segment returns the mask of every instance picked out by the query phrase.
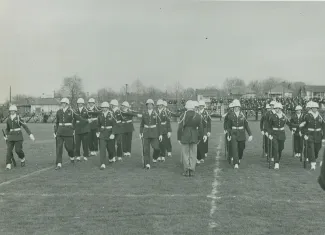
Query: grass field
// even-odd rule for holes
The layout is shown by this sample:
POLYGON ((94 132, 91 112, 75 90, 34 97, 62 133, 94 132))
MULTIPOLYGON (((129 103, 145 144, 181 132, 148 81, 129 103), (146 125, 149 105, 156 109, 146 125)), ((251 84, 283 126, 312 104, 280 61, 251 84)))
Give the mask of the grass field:
POLYGON ((191 178, 181 177, 180 149, 175 136, 176 125, 173 123, 173 156, 164 163, 159 163, 149 171, 142 169, 137 124, 134 135, 132 156, 110 166, 103 171, 99 171, 99 157, 91 157, 88 162, 70 164, 66 152, 64 156, 65 163, 60 171, 55 171, 54 140, 52 136, 53 125, 47 124, 29 124, 37 141, 33 143, 25 136, 24 148, 27 160, 25 169, 19 166, 11 171, 5 171, 5 155, 6 149, 4 141, 0 142, 1 165, 0 172, 0 235, 17 234, 36 234, 40 235, 53 234, 142 234, 212 234, 239 235, 272 234, 276 235, 293 234, 325 234, 325 206, 324 193, 319 187, 316 180, 320 170, 312 171, 303 169, 300 161, 292 157, 291 137, 288 131, 285 149, 279 171, 269 170, 266 163, 266 159, 261 157, 261 136, 257 122, 249 122, 254 138, 253 142, 248 143, 240 169, 236 171, 228 164, 224 157, 223 132, 221 123, 217 120, 213 122, 212 136, 209 142, 209 155, 204 164, 197 167, 196 177, 191 178))

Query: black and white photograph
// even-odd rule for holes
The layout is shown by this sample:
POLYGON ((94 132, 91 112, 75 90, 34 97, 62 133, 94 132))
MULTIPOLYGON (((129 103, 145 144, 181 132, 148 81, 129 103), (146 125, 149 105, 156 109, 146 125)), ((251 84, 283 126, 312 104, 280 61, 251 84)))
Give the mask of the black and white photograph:
POLYGON ((0 0, 0 126, 2 139, 0 146, 0 235, 214 235, 325 235, 325 230, 325 136, 325 3, 321 1, 228 1, 206 0, 128 0, 124 1, 102 0, 0 0))

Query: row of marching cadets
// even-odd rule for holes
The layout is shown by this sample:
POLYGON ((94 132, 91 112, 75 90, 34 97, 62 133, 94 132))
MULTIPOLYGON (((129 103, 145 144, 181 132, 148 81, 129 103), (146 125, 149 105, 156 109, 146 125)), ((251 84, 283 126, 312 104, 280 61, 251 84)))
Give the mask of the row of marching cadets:
POLYGON ((230 103, 228 111, 224 117, 224 130, 226 142, 226 150, 228 153, 232 163, 234 167, 234 169, 238 169, 240 164, 243 157, 244 152, 246 144, 246 131, 249 135, 248 142, 252 141, 253 137, 247 120, 245 116, 240 109, 241 105, 239 100, 235 99, 230 103))
POLYGON ((81 154, 80 149, 82 144, 83 150, 83 159, 88 160, 90 149, 90 155, 96 155, 96 151, 98 148, 98 140, 99 140, 101 160, 101 168, 105 168, 106 150, 107 150, 109 154, 109 162, 115 162, 117 156, 117 160, 122 160, 122 156, 130 156, 133 129, 132 116, 141 116, 141 115, 129 110, 130 105, 126 102, 123 102, 121 111, 118 105, 118 100, 112 100, 109 105, 108 102, 103 102, 100 109, 94 106, 94 99, 89 100, 90 106, 87 110, 84 100, 80 97, 77 101, 78 108, 74 111, 69 105, 69 101, 66 97, 61 100, 62 108, 56 112, 56 124, 54 128, 54 136, 56 140, 56 169, 60 169, 62 166, 62 162, 63 144, 73 164, 75 160, 81 161, 81 154), (107 149, 103 152, 104 147, 107 149))
POLYGON ((263 116, 260 122, 260 126, 263 137, 263 147, 265 156, 269 157, 271 162, 274 162, 274 169, 279 169, 279 165, 282 155, 286 138, 284 125, 287 125, 291 131, 293 138, 293 148, 294 156, 298 158, 302 157, 303 146, 306 145, 307 149, 306 156, 306 160, 310 161, 312 170, 316 170, 316 161, 322 142, 325 142, 324 137, 324 123, 323 119, 318 112, 319 107, 317 103, 312 101, 307 103, 306 108, 306 113, 302 114, 302 107, 298 105, 295 109, 295 114, 292 115, 290 120, 286 117, 282 111, 283 107, 282 104, 273 101, 268 105, 266 107, 267 111, 263 116))

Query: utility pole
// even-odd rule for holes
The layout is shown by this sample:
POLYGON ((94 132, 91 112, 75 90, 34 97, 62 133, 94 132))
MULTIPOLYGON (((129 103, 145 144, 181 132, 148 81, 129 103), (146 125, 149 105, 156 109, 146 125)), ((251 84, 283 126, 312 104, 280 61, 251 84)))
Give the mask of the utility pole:
POLYGON ((128 101, 128 84, 125 84, 126 88, 126 92, 125 97, 126 95, 126 101, 128 101))
POLYGON ((10 96, 9 101, 10 99, 10 106, 11 104, 11 100, 12 102, 11 96, 12 98, 11 91, 11 85, 10 87, 10 96))

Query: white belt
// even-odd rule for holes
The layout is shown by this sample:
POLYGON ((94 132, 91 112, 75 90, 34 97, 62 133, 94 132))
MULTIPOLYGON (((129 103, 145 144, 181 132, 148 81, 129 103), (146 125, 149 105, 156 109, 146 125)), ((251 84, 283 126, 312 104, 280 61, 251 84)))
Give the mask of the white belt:
POLYGON ((284 127, 280 128, 273 128, 273 130, 279 130, 277 131, 284 130, 284 127))
POLYGON ((297 128, 291 128, 295 131, 296 131, 297 128))
POLYGON ((122 122, 123 123, 131 123, 132 121, 133 120, 129 120, 122 122))
POLYGON ((312 128, 308 128, 308 131, 321 131, 321 128, 314 129, 312 128))
POLYGON ((72 126, 72 123, 59 123, 59 126, 72 126))
POLYGON ((116 123, 121 123, 120 119, 119 121, 116 121, 116 123))
POLYGON ((104 126, 106 127, 102 126, 100 127, 103 129, 112 129, 112 126, 104 126))
POLYGON ((155 128, 157 126, 155 125, 151 125, 147 126, 149 125, 144 125, 145 128, 155 128))
POLYGON ((80 123, 79 119, 78 121, 77 119, 76 123, 80 123))
POLYGON ((22 129, 20 128, 16 128, 14 129, 10 129, 10 131, 20 131, 22 129))
POLYGON ((232 127, 232 129, 238 129, 236 130, 244 129, 244 127, 242 126, 240 127, 232 127))
POLYGON ((166 125, 166 122, 161 122, 161 125, 166 125))
POLYGON ((94 121, 98 119, 99 118, 91 118, 89 119, 94 121))

